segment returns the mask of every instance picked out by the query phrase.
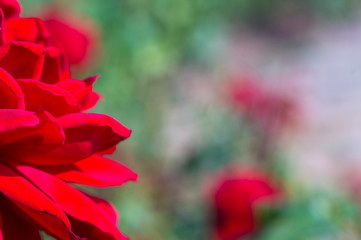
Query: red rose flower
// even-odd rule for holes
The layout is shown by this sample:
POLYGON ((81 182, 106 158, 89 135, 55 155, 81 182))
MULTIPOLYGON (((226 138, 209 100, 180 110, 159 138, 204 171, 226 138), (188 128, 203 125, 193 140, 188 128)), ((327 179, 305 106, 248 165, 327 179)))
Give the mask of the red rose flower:
MULTIPOLYGON (((110 203, 102 199, 86 194, 67 183, 74 183, 100 187, 121 185, 127 181, 136 179, 137 175, 126 167, 103 156, 114 151, 117 143, 129 137, 132 131, 110 117, 102 114, 82 112, 95 105, 99 97, 91 88, 97 76, 83 80, 72 79, 62 51, 48 44, 48 40, 51 36, 41 20, 34 18, 12 18, 8 20, 3 18, 1 31, 2 43, 0 50, 0 222, 0 239, 8 240, 19 239, 41 239, 38 231, 44 231, 57 239, 100 239, 104 240, 127 239, 117 228, 117 215, 110 203)), ((17 1, 2 1, 2 10, 7 11, 4 3, 17 1)))
POLYGON ((260 203, 268 203, 276 200, 279 196, 279 191, 269 176, 257 170, 251 169, 241 169, 239 170, 225 173, 217 179, 217 183, 213 191, 212 205, 215 217, 215 234, 214 239, 219 240, 235 240, 250 234, 254 232, 257 228, 257 221, 255 213, 255 207, 260 203))

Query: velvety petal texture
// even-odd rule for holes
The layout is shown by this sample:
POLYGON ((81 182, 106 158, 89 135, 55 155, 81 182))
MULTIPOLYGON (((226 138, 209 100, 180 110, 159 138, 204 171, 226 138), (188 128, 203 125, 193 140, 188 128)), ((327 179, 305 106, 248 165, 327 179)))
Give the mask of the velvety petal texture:
POLYGON ((73 28, 62 23, 46 22, 38 18, 20 18, 20 5, 18 1, 0 0, 0 14, 1 18, 0 43, 0 240, 41 240, 40 230, 57 239, 66 240, 122 240, 128 238, 118 230, 118 214, 110 203, 96 196, 92 196, 77 189, 68 183, 75 183, 98 187, 118 186, 137 179, 137 174, 122 164, 103 156, 114 152, 118 143, 130 136, 132 131, 111 117, 103 114, 83 112, 94 106, 100 98, 99 94, 93 91, 93 85, 98 76, 89 77, 84 80, 72 79, 69 63, 79 62, 87 50, 84 40, 75 41, 75 47, 83 53, 68 52, 60 42, 71 41, 79 37, 73 28), (49 26, 56 27, 50 30, 49 26))

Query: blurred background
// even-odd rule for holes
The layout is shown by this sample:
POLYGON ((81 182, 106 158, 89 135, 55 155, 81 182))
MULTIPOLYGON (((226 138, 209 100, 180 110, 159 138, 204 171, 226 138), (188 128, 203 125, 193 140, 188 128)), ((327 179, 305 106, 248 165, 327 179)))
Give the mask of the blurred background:
POLYGON ((53 0, 23 0, 23 16, 41 15, 45 18, 55 11, 76 28, 81 28, 89 37, 86 59, 73 68, 75 77, 82 79, 90 75, 101 74, 94 88, 105 98, 92 111, 109 114, 133 130, 132 137, 121 144, 113 157, 139 173, 138 183, 129 183, 119 188, 89 190, 111 200, 120 213, 119 228, 133 240, 236 239, 286 240, 321 239, 361 239, 360 211, 361 199, 361 80, 361 2, 357 0, 272 0, 122 0, 53 0))

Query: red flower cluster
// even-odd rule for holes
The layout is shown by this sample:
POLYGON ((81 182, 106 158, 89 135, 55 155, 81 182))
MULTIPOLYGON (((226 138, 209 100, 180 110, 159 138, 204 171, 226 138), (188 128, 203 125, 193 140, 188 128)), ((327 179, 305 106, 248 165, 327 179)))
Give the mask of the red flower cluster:
POLYGON ((43 21, 37 18, 19 18, 20 6, 16 0, 1 0, 0 65, 0 227, 0 239, 10 240, 19 239, 40 239, 39 230, 44 231, 57 239, 67 240, 72 239, 100 239, 104 240, 127 239, 117 228, 117 215, 110 203, 105 200, 86 194, 67 183, 75 183, 101 187, 120 185, 129 180, 135 180, 137 175, 126 167, 103 156, 114 151, 118 142, 129 137, 131 131, 109 116, 95 113, 82 113, 96 104, 98 96, 91 88, 97 76, 81 80, 71 78, 68 62, 62 51, 53 45, 52 36, 43 21))
POLYGON ((257 170, 251 169, 240 169, 235 172, 224 174, 218 179, 213 194, 212 204, 215 216, 215 234, 214 239, 219 240, 235 240, 252 233, 256 230, 257 224, 255 213, 255 209, 256 205, 262 202, 269 203, 278 199, 280 194, 269 176, 257 170))

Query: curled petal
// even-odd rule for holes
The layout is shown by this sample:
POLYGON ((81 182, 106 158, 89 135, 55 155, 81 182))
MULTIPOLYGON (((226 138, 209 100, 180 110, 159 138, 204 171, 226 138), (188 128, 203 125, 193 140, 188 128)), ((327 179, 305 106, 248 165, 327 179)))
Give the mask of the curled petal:
POLYGON ((44 165, 49 165, 70 164, 89 157, 93 154, 107 150, 115 145, 120 141, 130 136, 131 130, 127 128, 114 119, 106 115, 93 113, 75 113, 62 116, 57 119, 64 131, 65 137, 65 144, 51 151, 44 151, 32 156, 28 155, 23 157, 26 158, 35 164, 44 165))
POLYGON ((94 113, 75 113, 73 114, 69 114, 58 118, 59 122, 63 128, 66 135, 65 143, 68 144, 81 143, 85 143, 85 145, 89 145, 89 152, 94 153, 108 149, 116 144, 120 141, 125 139, 129 137, 132 131, 121 124, 113 118, 106 115, 94 113))
POLYGON ((100 76, 98 75, 94 75, 96 76, 89 77, 82 81, 77 79, 69 79, 58 83, 58 86, 72 93, 78 100, 81 106, 82 110, 87 110, 91 108, 96 105, 101 96, 97 93, 92 91, 93 89, 93 85, 98 77, 100 76))
POLYGON ((26 127, 33 127, 39 124, 39 118, 31 112, 15 109, 0 109, 0 143, 2 142, 1 140, 5 140, 3 136, 4 133, 18 129, 20 129, 26 127))
POLYGON ((70 239, 71 234, 70 227, 70 222, 62 210, 42 192, 26 179, 8 167, 0 163, 0 191, 18 207, 22 210, 21 211, 50 232, 61 239, 70 239))
POLYGON ((0 3, 0 7, 3 12, 6 19, 17 17, 19 17, 21 11, 21 7, 20 3, 16 0, 1 0, 0 3))
POLYGON ((131 130, 127 128, 112 117, 103 114, 93 113, 76 113, 72 114, 69 114, 59 118, 58 120, 63 128, 69 135, 67 141, 71 142, 81 138, 89 139, 89 137, 96 138, 92 135, 99 130, 102 130, 103 135, 97 135, 97 138, 101 138, 101 142, 107 147, 102 147, 101 150, 104 150, 114 145, 120 141, 125 139, 129 137, 131 133, 131 130), (88 136, 84 137, 82 133, 88 136))
POLYGON ((24 93, 25 97, 26 106, 26 110, 33 111, 40 111, 44 110, 50 113, 56 117, 64 115, 70 113, 80 112, 80 108, 77 100, 67 91, 59 87, 52 85, 29 79, 18 79, 17 81, 24 93))
POLYGON ((99 187, 114 186, 119 186, 128 181, 137 179, 137 174, 128 168, 121 164, 114 161, 101 156, 95 154, 88 158, 80 161, 75 162, 74 164, 68 165, 55 166, 47 167, 41 169, 64 180, 68 182, 72 182, 80 184, 95 186, 99 187))
POLYGON ((94 107, 101 98, 101 95, 96 92, 92 91, 88 93, 88 95, 79 102, 81 106, 83 111, 85 111, 94 107))
POLYGON ((93 85, 96 81, 96 79, 100 76, 98 75, 94 75, 96 76, 89 77, 83 80, 86 86, 85 90, 81 99, 79 100, 83 110, 87 110, 95 106, 98 101, 100 100, 101 96, 96 92, 92 91, 93 89, 93 85))
MULTIPOLYGON (((100 237, 99 239, 111 239, 118 240, 127 239, 117 228, 113 221, 98 204, 75 188, 51 175, 29 166, 16 166, 16 169, 34 183, 38 188, 49 196, 56 204, 62 208, 65 213, 71 217, 71 218, 90 226, 97 231, 100 237)), ((91 233, 77 232, 78 228, 74 225, 72 228, 73 232, 82 237, 93 236, 91 233)))

